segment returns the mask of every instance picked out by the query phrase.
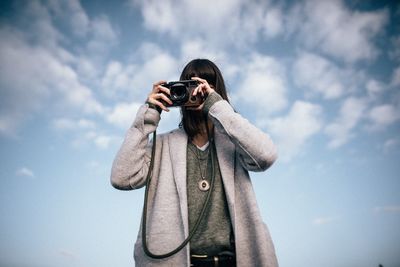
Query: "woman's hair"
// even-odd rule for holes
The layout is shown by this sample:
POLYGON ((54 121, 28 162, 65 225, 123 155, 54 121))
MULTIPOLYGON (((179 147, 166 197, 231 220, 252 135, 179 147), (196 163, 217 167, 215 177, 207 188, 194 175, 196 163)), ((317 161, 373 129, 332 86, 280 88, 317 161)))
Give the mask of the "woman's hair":
MULTIPOLYGON (((207 59, 194 59, 187 64, 184 68, 180 76, 180 80, 189 80, 193 77, 198 77, 206 80, 221 97, 225 100, 229 102, 224 81, 221 73, 217 66, 211 61, 207 59)), ((204 123, 203 114, 198 111, 188 110, 184 107, 181 107, 182 119, 179 127, 183 127, 189 138, 192 138, 203 129, 204 129, 202 124, 204 123)))

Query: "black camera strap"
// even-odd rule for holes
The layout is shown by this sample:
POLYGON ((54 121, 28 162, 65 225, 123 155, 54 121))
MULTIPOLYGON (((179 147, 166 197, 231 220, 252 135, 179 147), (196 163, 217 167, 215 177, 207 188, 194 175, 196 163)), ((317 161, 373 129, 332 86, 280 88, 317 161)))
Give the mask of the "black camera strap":
POLYGON ((211 194, 213 190, 215 177, 215 162, 216 151, 214 141, 209 132, 209 128, 208 126, 207 119, 205 116, 205 121, 208 138, 210 147, 211 159, 211 183, 210 188, 207 194, 205 202, 201 210, 200 214, 188 236, 178 247, 171 251, 167 253, 163 254, 155 254, 150 251, 148 247, 146 235, 147 218, 147 214, 148 194, 151 182, 152 174, 154 166, 154 162, 156 143, 156 131, 153 132, 153 142, 151 155, 151 159, 149 169, 146 180, 147 180, 145 192, 143 209, 142 220, 142 244, 145 254, 150 257, 156 259, 161 259, 169 257, 175 254, 185 247, 192 238, 197 230, 205 214, 210 202, 211 194))

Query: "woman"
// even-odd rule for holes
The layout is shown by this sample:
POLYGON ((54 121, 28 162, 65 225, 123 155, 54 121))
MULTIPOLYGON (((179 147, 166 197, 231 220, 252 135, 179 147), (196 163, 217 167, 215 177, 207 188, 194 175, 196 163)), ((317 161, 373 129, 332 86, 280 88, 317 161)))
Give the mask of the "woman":
MULTIPOLYGON (((153 162, 152 178, 148 190, 148 207, 144 213, 146 217, 145 230, 140 230, 135 247, 135 266, 278 266, 272 241, 266 226, 262 221, 255 197, 248 171, 264 171, 274 162, 277 156, 275 147, 268 135, 262 132, 233 110, 229 103, 222 74, 214 63, 205 59, 195 59, 187 64, 182 72, 180 80, 196 80, 198 85, 193 91, 194 96, 204 96, 204 102, 196 107, 181 107, 182 119, 179 129, 157 136, 153 162), (153 255, 168 254, 183 243, 192 231, 194 233, 188 244, 176 253, 165 258, 158 258, 153 255)), ((170 91, 165 85, 165 80, 154 84, 145 104, 139 110, 114 161, 111 176, 112 185, 117 189, 126 190, 137 189, 145 186, 151 158, 152 143, 149 142, 149 135, 155 131, 160 120, 161 110, 167 111, 172 102, 170 98, 170 91)))

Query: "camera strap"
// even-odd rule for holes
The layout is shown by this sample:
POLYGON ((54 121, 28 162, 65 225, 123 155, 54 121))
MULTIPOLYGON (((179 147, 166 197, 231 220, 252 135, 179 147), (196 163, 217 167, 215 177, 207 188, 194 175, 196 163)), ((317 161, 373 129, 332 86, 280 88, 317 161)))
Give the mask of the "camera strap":
POLYGON ((150 251, 148 247, 147 239, 146 235, 148 194, 151 182, 152 175, 154 166, 154 162, 156 143, 156 131, 153 132, 153 141, 151 155, 151 159, 149 169, 146 180, 147 180, 146 185, 144 200, 142 219, 142 244, 145 254, 150 257, 156 259, 161 259, 169 257, 177 253, 188 244, 188 243, 192 238, 197 230, 205 214, 210 202, 211 194, 213 190, 214 186, 215 174, 215 162, 216 151, 214 141, 210 134, 208 125, 207 121, 207 117, 205 117, 205 121, 208 139, 209 139, 211 158, 211 182, 209 191, 207 193, 206 199, 199 215, 193 227, 188 236, 178 247, 167 253, 161 254, 155 254, 150 251))

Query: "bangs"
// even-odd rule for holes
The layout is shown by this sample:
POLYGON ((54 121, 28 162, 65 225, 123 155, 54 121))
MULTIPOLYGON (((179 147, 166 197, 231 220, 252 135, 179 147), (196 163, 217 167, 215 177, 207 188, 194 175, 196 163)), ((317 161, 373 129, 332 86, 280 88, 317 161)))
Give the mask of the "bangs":
MULTIPOLYGON (((206 80, 223 99, 229 102, 225 86, 224 80, 220 71, 216 65, 211 61, 207 59, 194 59, 186 65, 181 74, 180 80, 189 80, 193 77, 198 77, 206 80)), ((204 118, 201 113, 196 112, 187 110, 181 106, 182 121, 181 119, 180 127, 183 127, 189 138, 193 138, 196 134, 200 133, 203 129, 204 118)))
POLYGON ((184 69, 181 74, 180 79, 181 80, 189 80, 193 77, 198 77, 207 80, 208 83, 214 86, 216 86, 216 76, 217 76, 214 69, 210 63, 209 64, 208 60, 196 59, 189 63, 184 69))

